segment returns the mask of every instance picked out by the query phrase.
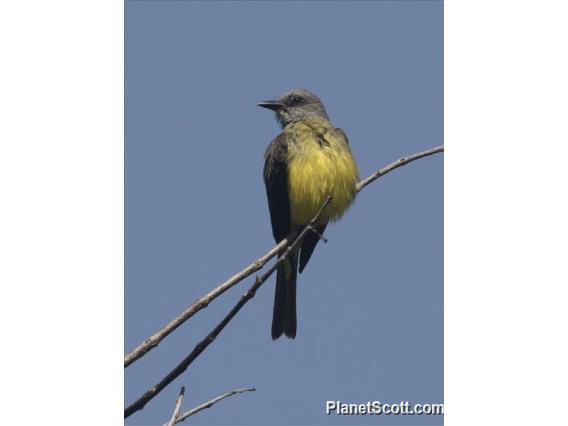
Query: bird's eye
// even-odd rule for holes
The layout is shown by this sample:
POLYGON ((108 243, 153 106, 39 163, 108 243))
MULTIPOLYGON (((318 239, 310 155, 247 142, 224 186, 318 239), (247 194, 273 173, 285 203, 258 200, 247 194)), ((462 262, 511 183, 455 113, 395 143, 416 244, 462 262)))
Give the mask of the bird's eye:
POLYGON ((298 96, 292 96, 289 101, 289 104, 293 106, 293 105, 297 105, 301 103, 302 102, 302 98, 298 96))

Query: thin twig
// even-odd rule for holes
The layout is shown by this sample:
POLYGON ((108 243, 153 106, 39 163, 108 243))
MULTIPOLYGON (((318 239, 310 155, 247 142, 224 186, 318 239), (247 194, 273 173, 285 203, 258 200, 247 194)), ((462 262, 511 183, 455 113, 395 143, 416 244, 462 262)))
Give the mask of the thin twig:
MULTIPOLYGON (((209 303, 229 289, 246 278, 262 268, 270 259, 284 250, 295 238, 296 234, 292 233, 287 237, 272 248, 268 252, 206 294, 196 300, 175 318, 151 336, 145 340, 125 356, 124 363, 125 368, 143 356, 158 345, 167 336, 196 313, 209 305, 209 303)), ((418 159, 440 152, 444 151, 444 146, 443 145, 406 157, 401 158, 379 170, 357 184, 357 192, 359 192, 365 187, 380 177, 395 169, 418 159)))
POLYGON ((328 239, 321 234, 315 227, 312 227, 310 230, 322 241, 325 243, 329 242, 328 241, 328 239))
POLYGON ((128 417, 135 412, 141 409, 162 390, 186 370, 189 366, 215 339, 232 319, 249 300, 253 298, 258 289, 276 270, 281 263, 285 261, 291 252, 295 250, 304 237, 314 226, 318 221, 324 210, 331 201, 331 197, 328 196, 317 214, 307 226, 303 228, 301 232, 293 242, 280 256, 276 262, 261 276, 257 276, 253 284, 241 297, 237 303, 216 327, 203 339, 199 342, 187 357, 186 357, 158 383, 149 389, 133 403, 125 409, 124 416, 128 417))
POLYGON ((169 421, 166 426, 172 426, 177 422, 183 399, 185 390, 185 387, 182 386, 175 405, 174 411, 169 421))
POLYGON ((382 168, 357 184, 357 192, 359 192, 365 187, 375 180, 399 167, 403 166, 415 160, 435 154, 444 151, 444 145, 441 145, 418 153, 407 157, 403 157, 392 163, 382 168))
POLYGON ((240 388, 242 389, 237 389, 226 393, 216 397, 192 409, 185 412, 178 416, 176 423, 180 423, 189 417, 205 409, 209 408, 218 402, 233 395, 246 392, 251 392, 257 390, 254 388, 240 388))
POLYGON ((145 340, 124 357, 124 366, 125 368, 154 348, 167 336, 196 313, 207 306, 213 300, 238 283, 262 268, 270 259, 285 249, 294 238, 296 234, 290 234, 289 236, 278 243, 265 254, 206 294, 197 299, 180 314, 162 328, 145 340))

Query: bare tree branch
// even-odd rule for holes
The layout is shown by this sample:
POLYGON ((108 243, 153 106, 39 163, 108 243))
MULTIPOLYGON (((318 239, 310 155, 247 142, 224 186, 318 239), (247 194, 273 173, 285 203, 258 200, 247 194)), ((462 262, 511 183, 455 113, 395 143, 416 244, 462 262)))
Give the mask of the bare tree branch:
POLYGON ((257 390, 254 388, 243 388, 239 389, 236 389, 216 397, 194 408, 183 413, 176 418, 176 423, 180 423, 189 417, 205 409, 209 408, 218 402, 224 399, 237 394, 247 392, 251 392, 257 390))
POLYGON ((166 425, 167 426, 173 426, 178 420, 178 418, 181 407, 183 400, 185 389, 186 388, 182 386, 178 397, 176 401, 175 408, 170 420, 169 421, 166 425))
POLYGON ((357 184, 357 192, 359 192, 365 187, 377 179, 399 167, 403 166, 409 163, 418 159, 432 155, 444 151, 444 147, 445 146, 441 145, 430 149, 407 157, 403 157, 392 163, 382 168, 357 184))
MULTIPOLYGON (((197 299, 180 314, 162 328, 145 340, 125 356, 124 363, 125 368, 143 356, 158 345, 162 340, 182 324, 203 308, 207 307, 210 302, 241 281, 259 270, 273 257, 284 250, 295 238, 297 234, 293 233, 287 237, 272 248, 266 253, 242 270, 234 275, 206 294, 197 299)), ((357 192, 359 192, 368 185, 382 176, 395 169, 418 159, 444 151, 444 146, 443 145, 409 156, 401 158, 379 170, 357 184, 357 192)), ((323 241, 326 241, 322 235, 323 241)))
POLYGON ((312 230, 324 211, 331 201, 331 197, 328 196, 317 214, 307 226, 303 228, 299 235, 287 249, 283 252, 275 263, 261 276, 257 276, 254 283, 241 297, 237 303, 219 324, 203 339, 198 343, 189 355, 185 358, 158 383, 149 389, 133 403, 125 409, 125 418, 144 407, 146 403, 152 399, 171 382, 185 371, 194 360, 211 344, 224 328, 248 301, 253 298, 257 290, 276 270, 280 264, 286 260, 291 252, 295 250, 306 234, 312 230))
POLYGON ((196 313, 207 306, 213 300, 238 283, 262 268, 270 259, 285 249, 294 239, 297 234, 293 233, 281 241, 262 256, 249 265, 244 269, 234 275, 206 294, 196 300, 180 314, 174 319, 150 337, 145 340, 129 353, 125 356, 124 363, 125 368, 143 356, 148 352, 155 347, 167 336, 196 313))
MULTIPOLYGON (((318 213, 307 226, 303 228, 299 235, 293 239, 289 237, 282 241, 264 256, 272 254, 266 261, 282 250, 281 246, 284 242, 293 241, 281 254, 277 261, 261 276, 257 276, 254 283, 241 297, 235 306, 211 332, 195 346, 191 353, 187 356, 159 382, 149 389, 134 402, 125 409, 125 418, 142 408, 176 378, 183 373, 196 358, 210 345, 248 300, 252 299, 259 287, 263 284, 298 245, 307 233, 315 229, 314 225, 319 219, 324 210, 331 201, 331 197, 328 197, 318 213)), ((440 146, 408 157, 404 157, 388 165, 357 184, 358 193, 367 185, 391 171, 412 161, 443 151, 444 147, 440 146)))

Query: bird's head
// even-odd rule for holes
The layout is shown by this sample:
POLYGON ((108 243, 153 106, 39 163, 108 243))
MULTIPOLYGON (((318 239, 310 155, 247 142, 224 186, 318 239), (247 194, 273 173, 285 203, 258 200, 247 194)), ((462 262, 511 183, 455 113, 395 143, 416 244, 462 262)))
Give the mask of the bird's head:
POLYGON ((318 97, 309 91, 302 89, 297 89, 286 93, 276 100, 260 102, 258 106, 266 108, 275 111, 277 120, 283 128, 289 124, 310 117, 320 117, 329 120, 327 113, 322 103, 318 97))

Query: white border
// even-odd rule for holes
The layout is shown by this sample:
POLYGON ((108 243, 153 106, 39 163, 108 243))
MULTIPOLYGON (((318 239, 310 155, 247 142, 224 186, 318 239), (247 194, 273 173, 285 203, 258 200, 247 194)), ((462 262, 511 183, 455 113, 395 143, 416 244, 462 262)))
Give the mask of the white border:
POLYGON ((568 224, 566 148, 568 144, 568 107, 567 3, 560 1, 450 1, 445 4, 445 201, 445 343, 445 419, 448 426, 479 425, 549 425, 566 424, 567 344, 568 224))
POLYGON ((121 1, 26 1, 3 2, 0 14, 1 65, 0 70, 0 265, 2 343, 0 424, 110 425, 123 423, 123 98, 123 5, 121 1))
MULTIPOLYGON (((123 216, 123 4, 117 1, 75 2, 14 1, 3 4, 0 20, 3 65, 0 69, 0 203, 0 284, 0 319, 3 327, 1 377, 2 425, 23 423, 107 425, 122 424, 123 292, 122 288, 123 216)), ((446 371, 446 420, 448 425, 511 424, 561 424, 566 418, 567 349, 566 345, 567 261, 566 155, 568 88, 566 5, 563 1, 448 1, 446 5, 446 288, 445 309, 446 371)))

